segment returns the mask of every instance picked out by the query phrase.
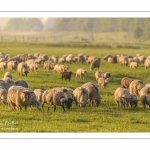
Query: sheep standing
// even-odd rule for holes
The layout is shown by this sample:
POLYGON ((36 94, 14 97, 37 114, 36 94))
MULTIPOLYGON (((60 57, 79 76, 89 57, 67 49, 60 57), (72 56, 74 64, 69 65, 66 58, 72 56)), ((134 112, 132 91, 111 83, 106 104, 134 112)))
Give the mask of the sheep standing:
POLYGON ((27 82, 21 79, 19 79, 15 81, 15 85, 20 86, 27 88, 28 88, 28 86, 27 82))
POLYGON ((110 78, 106 78, 106 79, 102 77, 101 77, 99 78, 98 79, 98 84, 99 88, 106 88, 106 87, 110 80, 110 78))
POLYGON ((83 80, 85 77, 85 73, 86 75, 87 71, 81 68, 80 68, 78 69, 77 69, 76 73, 76 77, 78 77, 79 75, 80 79, 82 78, 83 80))
POLYGON ((121 84, 122 88, 127 88, 128 90, 130 83, 135 79, 127 78, 129 77, 125 77, 121 79, 121 84))
POLYGON ((26 63, 22 62, 20 63, 19 63, 17 67, 19 74, 20 75, 21 74, 23 76, 28 76, 26 75, 30 72, 28 72, 28 67, 26 63))
POLYGON ((91 107, 93 103, 95 103, 97 107, 98 106, 99 106, 101 102, 101 97, 98 90, 98 87, 94 84, 90 82, 83 84, 81 87, 85 88, 88 92, 88 97, 90 101, 90 105, 91 107))
POLYGON ((0 62, 0 68, 1 70, 5 70, 7 67, 7 62, 0 62))
POLYGON ((8 61, 7 66, 8 69, 11 70, 16 70, 17 68, 18 62, 14 60, 10 61, 8 61))
POLYGON ((39 103, 34 99, 32 99, 32 95, 33 91, 31 89, 22 87, 20 86, 13 86, 9 88, 7 96, 8 106, 13 108, 15 110, 16 107, 19 108, 20 112, 23 106, 24 108, 25 106, 25 110, 27 110, 27 107, 31 105, 31 104, 35 106, 37 106, 35 107, 39 110, 41 109, 39 103))
POLYGON ((115 101, 118 107, 122 107, 123 105, 124 109, 126 105, 128 107, 131 97, 131 96, 128 90, 124 88, 117 88, 114 93, 114 95, 115 101))
POLYGON ((34 91, 33 91, 35 95, 37 100, 41 103, 42 101, 42 96, 44 92, 42 89, 34 89, 34 91))
POLYGON ((76 88, 73 92, 73 96, 77 106, 78 103, 79 105, 79 107, 85 107, 87 103, 88 99, 88 92, 85 88, 81 87, 76 88))
POLYGON ((48 105, 48 109, 49 111, 49 107, 53 105, 54 105, 54 112, 56 109, 57 104, 58 106, 62 106, 62 107, 65 113, 65 105, 69 110, 72 105, 72 101, 71 101, 67 98, 66 97, 63 92, 59 91, 58 91, 55 89, 51 89, 49 90, 44 91, 43 95, 42 96, 42 109, 45 103, 48 105))
POLYGON ((100 67, 100 58, 96 58, 98 59, 94 59, 91 63, 90 67, 90 71, 91 71, 97 68, 99 69, 100 67))
POLYGON ((130 69, 136 69, 138 67, 138 63, 136 62, 130 62, 130 69))

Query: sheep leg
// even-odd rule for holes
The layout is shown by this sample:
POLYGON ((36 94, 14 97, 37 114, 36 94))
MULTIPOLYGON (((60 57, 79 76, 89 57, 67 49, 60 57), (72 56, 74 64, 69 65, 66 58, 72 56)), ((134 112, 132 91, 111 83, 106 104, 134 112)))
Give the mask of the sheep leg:
POLYGON ((54 112, 56 109, 56 105, 54 105, 54 112))
POLYGON ((65 109, 63 104, 62 107, 65 113, 65 109))

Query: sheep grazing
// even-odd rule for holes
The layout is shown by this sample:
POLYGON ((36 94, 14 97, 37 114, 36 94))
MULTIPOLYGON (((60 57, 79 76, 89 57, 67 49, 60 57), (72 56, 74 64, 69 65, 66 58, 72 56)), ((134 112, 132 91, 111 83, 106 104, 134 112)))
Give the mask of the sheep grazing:
POLYGON ((78 77, 79 75, 80 79, 82 78, 83 80, 85 77, 85 73, 86 75, 87 71, 81 68, 80 68, 78 69, 77 69, 76 73, 76 77, 78 77))
POLYGON ((138 63, 136 62, 130 62, 129 66, 130 64, 130 69, 136 69, 138 67, 138 63))
POLYGON ((68 67, 64 65, 60 65, 56 64, 54 67, 54 72, 63 73, 61 72, 65 72, 70 69, 68 68, 70 67, 68 67))
POLYGON ((7 62, 0 62, 0 68, 1 70, 5 70, 7 67, 7 62))
POLYGON ((44 62, 44 72, 46 70, 48 73, 49 71, 54 69, 55 63, 51 62, 53 61, 48 60, 44 62))
POLYGON ((128 107, 131 97, 131 96, 128 90, 124 88, 117 88, 114 93, 115 103, 116 101, 117 107, 122 107, 123 105, 124 109, 126 105, 128 107))
POLYGON ((130 83, 135 79, 127 78, 129 77, 125 77, 121 79, 121 86, 122 88, 126 88, 129 89, 129 87, 130 83))
POLYGON ((99 69, 100 67, 100 58, 96 58, 98 59, 94 59, 91 63, 90 67, 90 71, 91 71, 97 68, 99 69))
POLYGON ((134 94, 130 93, 131 97, 130 102, 131 109, 133 107, 136 107, 138 103, 137 96, 134 94))
POLYGON ((7 66, 9 70, 16 70, 17 68, 18 62, 14 60, 10 60, 12 61, 8 61, 7 66))
POLYGON ((101 70, 99 70, 95 72, 95 78, 97 82, 98 78, 102 78, 101 77, 105 79, 108 78, 112 77, 110 76, 112 75, 108 72, 105 72, 101 70))
POLYGON ((2 86, 0 86, 0 99, 2 103, 2 104, 6 104, 7 102, 7 90, 2 86))
POLYGON ((146 86, 142 88, 139 93, 140 97, 140 99, 142 103, 144 109, 145 109, 147 104, 149 107, 150 110, 150 87, 148 86, 146 86))
POLYGON ((32 98, 33 91, 31 89, 22 87, 20 86, 14 86, 10 87, 8 91, 7 98, 9 108, 11 108, 12 107, 15 111, 16 107, 21 111, 21 110, 24 106, 26 111, 27 109, 27 107, 31 105, 31 104, 35 106, 37 106, 35 107, 39 110, 41 110, 41 108, 39 104, 36 100, 32 98))
POLYGON ((71 80, 72 72, 71 71, 69 72, 63 72, 61 77, 62 81, 63 79, 67 80, 68 78, 69 82, 71 80))
POLYGON ((146 69, 150 68, 150 59, 148 58, 147 58, 144 63, 144 65, 146 69))
POLYGON ((83 84, 81 87, 86 89, 88 92, 88 97, 90 101, 90 106, 94 105, 93 104, 94 102, 96 106, 99 106, 101 102, 101 97, 98 90, 98 87, 94 84, 90 82, 83 84))
POLYGON ((7 77, 0 79, 8 83, 9 83, 10 86, 15 85, 15 83, 11 78, 7 77))
POLYGON ((126 65, 127 67, 128 63, 128 57, 126 56, 122 56, 124 55, 120 56, 119 55, 118 60, 119 64, 124 65, 126 65))
POLYGON ((99 88, 106 88, 106 87, 108 83, 109 81, 110 83, 110 78, 106 78, 106 79, 102 77, 101 77, 99 78, 98 79, 98 84, 99 88))
POLYGON ((12 74, 10 72, 6 72, 4 75, 4 79, 6 77, 8 77, 12 79, 12 74))
POLYGON ((73 96, 77 106, 78 103, 79 105, 79 107, 85 107, 87 103, 88 99, 88 92, 85 88, 81 87, 76 88, 73 92, 73 96))
POLYGON ((26 75, 30 72, 28 72, 28 67, 26 63, 23 62, 19 63, 17 68, 20 76, 20 74, 23 76, 28 76, 26 75))
POLYGON ((56 89, 52 89, 44 91, 43 95, 42 96, 42 109, 45 103, 48 105, 48 111, 50 106, 54 105, 54 111, 56 110, 56 106, 61 106, 63 109, 65 113, 65 108, 66 106, 69 110, 71 108, 72 104, 72 100, 71 100, 67 98, 66 97, 63 92, 59 91, 58 91, 56 89))
POLYGON ((15 81, 15 85, 20 86, 27 88, 28 88, 28 86, 27 82, 21 79, 19 79, 15 81))
POLYGON ((140 80, 134 80, 130 83, 129 88, 130 93, 132 93, 138 95, 139 95, 140 90, 145 86, 143 82, 140 80))

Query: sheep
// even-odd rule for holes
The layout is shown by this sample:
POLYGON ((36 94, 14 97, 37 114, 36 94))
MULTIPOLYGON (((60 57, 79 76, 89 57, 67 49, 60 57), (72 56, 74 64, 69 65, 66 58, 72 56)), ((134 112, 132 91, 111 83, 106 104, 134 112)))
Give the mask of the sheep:
POLYGON ((22 87, 23 86, 19 86, 13 85, 15 86, 10 87, 8 91, 7 98, 9 108, 11 108, 12 107, 14 111, 16 108, 16 107, 21 111, 24 106, 26 111, 27 109, 27 107, 31 105, 31 104, 35 106, 37 106, 35 107, 39 110, 41 110, 41 108, 37 100, 33 98, 32 97, 33 91, 31 89, 22 87))
POLYGON ((96 106, 99 106, 101 102, 101 98, 102 99, 99 93, 98 88, 96 85, 90 82, 86 82, 88 83, 83 84, 81 87, 86 89, 88 92, 88 97, 90 102, 89 106, 90 105, 91 107, 94 102, 96 106))
POLYGON ((12 74, 10 72, 6 72, 4 75, 4 79, 6 77, 8 77, 12 79, 12 74))
POLYGON ((99 69, 100 67, 100 58, 98 58, 94 60, 91 62, 90 68, 90 72, 91 71, 97 68, 99 69))
POLYGON ((146 69, 150 68, 150 59, 147 58, 144 63, 144 65, 146 69))
POLYGON ((6 61, 4 62, 0 62, 0 68, 1 70, 5 70, 7 67, 7 62, 6 61))
POLYGON ((138 63, 136 62, 130 62, 130 69, 136 69, 138 67, 138 63))
POLYGON ((85 73, 86 75, 87 71, 81 68, 80 68, 78 69, 77 69, 76 73, 76 77, 78 77, 79 75, 80 79, 82 78, 83 80, 85 77, 85 73))
POLYGON ((99 88, 106 88, 107 85, 110 80, 110 78, 106 78, 106 79, 102 77, 101 77, 99 78, 98 79, 98 84, 99 88))
POLYGON ((76 88, 73 92, 73 96, 76 103, 76 107, 77 105, 78 103, 79 105, 79 107, 85 107, 87 103, 88 99, 88 92, 85 88, 81 87, 76 88))
POLYGON ((98 58, 95 56, 89 56, 86 61, 87 64, 91 64, 93 60, 94 60, 98 58))
POLYGON ((33 61, 35 62, 31 62, 29 66, 28 65, 29 70, 34 71, 32 72, 37 72, 37 71, 40 66, 37 62, 33 61))
POLYGON ((102 77, 106 79, 106 78, 110 78, 111 76, 112 75, 108 72, 105 72, 101 70, 99 70, 95 72, 95 78, 97 82, 98 78, 102 77))
POLYGON ((135 94, 130 93, 131 97, 130 102, 131 109, 133 107, 136 107, 138 102, 137 97, 135 94))
POLYGON ((126 56, 119 56, 118 60, 119 64, 124 65, 126 65, 127 67, 128 63, 128 57, 126 56))
POLYGON ((2 103, 2 104, 6 104, 7 102, 7 90, 2 86, 0 86, 0 99, 2 103))
POLYGON ((69 82, 71 80, 72 72, 71 71, 69 72, 63 72, 61 77, 62 81, 63 79, 67 80, 68 78, 69 82))
POLYGON ((40 89, 34 89, 34 91, 33 91, 36 97, 37 101, 39 101, 41 104, 42 100, 42 96, 44 92, 44 90, 40 89))
POLYGON ((58 65, 57 63, 54 67, 54 72, 63 73, 61 72, 65 72, 70 68, 64 65, 58 65))
POLYGON ((12 61, 8 61, 7 66, 8 69, 11 70, 16 70, 17 68, 18 62, 15 60, 10 60, 12 61))
POLYGON ((54 69, 55 63, 51 62, 53 61, 48 60, 44 62, 44 71, 47 70, 47 72, 54 69))
POLYGON ((17 67, 19 74, 20 75, 21 74, 23 76, 28 76, 26 75, 30 72, 28 72, 28 67, 26 63, 22 62, 20 63, 19 63, 17 67))
POLYGON ((48 58, 50 59, 49 60, 56 64, 57 62, 58 64, 58 56, 52 56, 48 58))
POLYGON ((145 109, 147 104, 149 107, 150 110, 150 87, 148 86, 146 86, 142 88, 139 93, 140 97, 140 99, 142 103, 144 109, 145 109))
POLYGON ((120 88, 120 87, 116 89, 114 93, 115 103, 116 101, 117 107, 122 107, 122 105, 125 109, 126 105, 128 107, 131 97, 131 95, 127 89, 123 88, 120 88))
POLYGON ((135 79, 127 78, 129 77, 125 77, 121 79, 121 86, 122 88, 126 88, 129 89, 129 87, 130 83, 135 79))
POLYGON ((20 86, 27 88, 28 88, 28 86, 27 82, 21 79, 19 79, 15 81, 15 85, 20 86))
POLYGON ((59 91, 58 91, 55 89, 48 89, 50 90, 45 90, 42 96, 42 109, 45 103, 48 105, 48 109, 49 111, 49 107, 52 105, 54 105, 54 112, 56 109, 56 105, 61 106, 62 106, 62 107, 65 113, 65 106, 69 109, 70 109, 72 105, 72 101, 69 100, 71 99, 66 98, 66 97, 63 92, 59 91))
POLYGON ((109 54, 110 55, 106 55, 102 58, 106 61, 108 61, 109 58, 113 58, 113 56, 109 54))
POLYGON ((130 83, 129 88, 130 93, 132 93, 138 95, 139 95, 140 90, 145 86, 143 82, 140 80, 134 80, 130 83))

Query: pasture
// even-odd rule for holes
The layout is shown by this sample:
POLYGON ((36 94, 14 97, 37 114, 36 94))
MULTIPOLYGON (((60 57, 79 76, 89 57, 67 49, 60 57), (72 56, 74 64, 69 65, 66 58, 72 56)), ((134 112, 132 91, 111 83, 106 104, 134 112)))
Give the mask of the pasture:
MULTIPOLYGON (((76 106, 74 101, 70 110, 66 110, 66 112, 63 112, 62 108, 58 106, 55 112, 53 110, 53 105, 48 112, 47 109, 47 104, 44 105, 44 110, 39 111, 34 107, 31 111, 29 107, 28 110, 17 111, 9 110, 7 105, 0 104, 0 132, 58 132, 62 133, 67 132, 112 132, 150 132, 150 121, 149 117, 150 111, 148 107, 144 110, 140 101, 136 108, 118 108, 114 100, 114 92, 117 88, 121 86, 120 82, 123 77, 130 77, 136 79, 142 80, 145 84, 150 82, 150 69, 146 70, 142 64, 136 69, 130 69, 129 66, 122 66, 119 64, 110 64, 103 60, 103 57, 108 54, 116 55, 119 54, 125 54, 133 56, 136 56, 138 53, 146 56, 150 55, 150 48, 148 44, 138 45, 138 49, 136 43, 128 46, 123 46, 121 49, 114 44, 112 48, 102 45, 98 46, 82 44, 79 46, 68 44, 63 43, 62 45, 57 46, 57 44, 52 45, 48 43, 32 42, 28 43, 18 42, 4 42, 0 44, 0 51, 6 54, 15 55, 26 53, 31 54, 37 53, 46 54, 49 56, 55 55, 59 57, 66 54, 70 54, 77 55, 78 53, 82 53, 86 55, 91 55, 99 57, 101 60, 101 65, 99 70, 102 70, 111 73, 111 79, 106 88, 107 89, 99 89, 100 94, 102 98, 102 102, 99 107, 94 106, 90 107, 87 104, 85 108, 80 108, 76 106)), ((17 71, 4 70, 0 70, 0 78, 3 78, 4 73, 8 71, 12 73, 14 81, 18 79, 24 79, 28 84, 30 89, 35 90, 33 89, 40 88, 46 90, 55 87, 66 87, 74 89, 78 87, 87 82, 91 82, 97 85, 97 81, 95 79, 95 74, 96 70, 90 71, 90 66, 86 64, 77 63, 75 64, 66 64, 70 69, 73 73, 72 77, 70 81, 61 80, 61 76, 59 73, 49 72, 44 72, 43 64, 36 72, 38 73, 30 72, 27 77, 19 75, 17 71), (84 80, 79 78, 75 78, 75 73, 78 68, 82 68, 86 70, 87 74, 84 80)))

